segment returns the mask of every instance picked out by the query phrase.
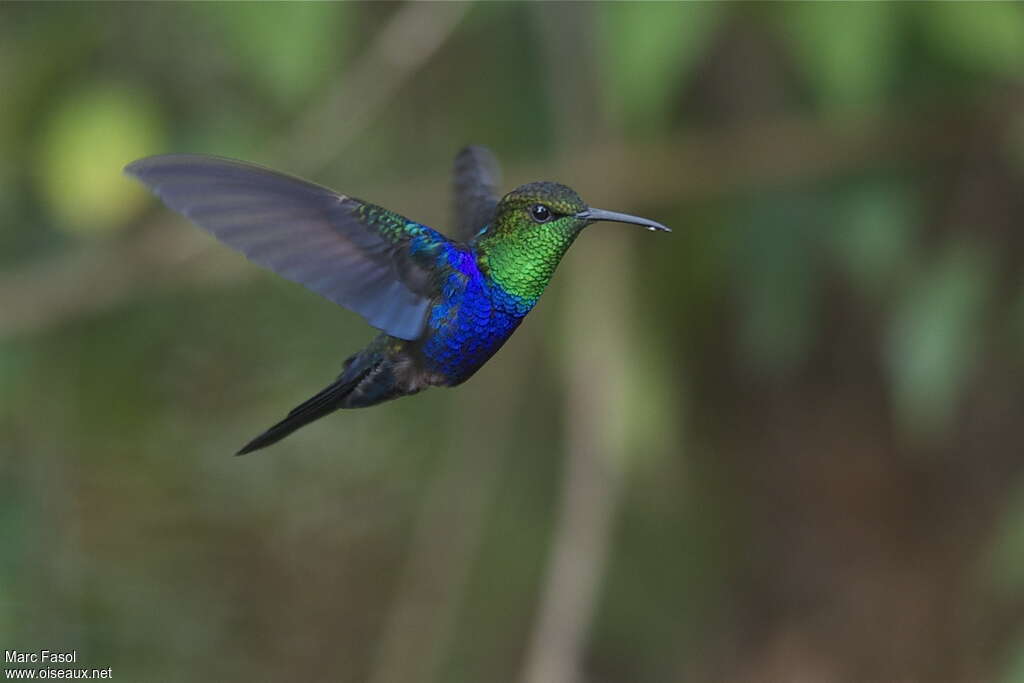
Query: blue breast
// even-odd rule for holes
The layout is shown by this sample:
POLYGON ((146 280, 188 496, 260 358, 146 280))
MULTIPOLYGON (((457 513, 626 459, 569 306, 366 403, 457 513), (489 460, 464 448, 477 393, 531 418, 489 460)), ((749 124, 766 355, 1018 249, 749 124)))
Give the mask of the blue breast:
POLYGON ((440 301, 430 309, 427 336, 421 349, 428 370, 444 375, 452 385, 465 381, 495 353, 514 331, 533 304, 512 296, 482 275, 477 266, 475 258, 468 250, 450 247, 442 257, 448 264, 440 301))

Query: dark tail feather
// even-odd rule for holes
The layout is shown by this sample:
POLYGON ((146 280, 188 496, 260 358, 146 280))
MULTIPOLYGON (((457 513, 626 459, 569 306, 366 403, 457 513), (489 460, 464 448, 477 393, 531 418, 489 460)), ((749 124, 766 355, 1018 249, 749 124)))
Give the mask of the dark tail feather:
POLYGON ((263 448, 279 441, 301 427, 338 409, 346 397, 366 374, 361 374, 353 378, 340 378, 295 408, 282 420, 246 444, 236 455, 243 455, 263 448))

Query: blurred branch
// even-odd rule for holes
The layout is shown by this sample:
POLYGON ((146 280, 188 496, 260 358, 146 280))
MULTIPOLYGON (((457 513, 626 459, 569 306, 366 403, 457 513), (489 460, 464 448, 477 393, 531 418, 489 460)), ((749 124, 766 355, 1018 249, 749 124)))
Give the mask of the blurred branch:
POLYGON ((526 656, 522 683, 573 682, 583 679, 579 670, 610 548, 613 522, 622 487, 626 453, 625 411, 622 407, 628 347, 624 337, 628 330, 629 240, 623 233, 609 233, 600 241, 582 241, 573 248, 587 252, 566 264, 572 274, 563 281, 568 288, 565 300, 573 302, 563 313, 569 343, 564 360, 568 384, 566 427, 566 458, 548 567, 539 599, 538 612, 526 656), (578 333, 580 329, 602 329, 581 345, 578 333), (620 324, 601 324, 611 318, 620 324))
MULTIPOLYGON (((959 154, 963 128, 1019 107, 1018 99, 1003 97, 939 116, 928 104, 909 111, 841 125, 814 120, 788 118, 739 129, 713 129, 679 135, 660 144, 607 143, 588 147, 564 162, 550 165, 510 168, 507 175, 512 182, 543 177, 564 179, 589 197, 599 197, 602 203, 624 207, 702 200, 749 188, 817 180, 872 165, 900 162, 905 164, 930 162, 959 154)), ((111 308, 159 284, 206 281, 212 277, 208 263, 217 263, 218 279, 229 281, 257 272, 223 250, 211 250, 212 240, 198 231, 181 230, 180 219, 168 215, 112 246, 91 246, 0 274, 0 338, 37 332, 82 316, 111 308), (186 262, 200 267, 179 269, 186 262)), ((439 196, 447 196, 447 179, 432 174, 395 185, 367 186, 359 191, 369 199, 401 196, 408 205, 433 205, 439 196)))
MULTIPOLYGON (((438 669, 453 631, 457 614, 483 534, 487 506, 493 498, 502 465, 505 446, 511 439, 514 422, 506 413, 493 409, 494 404, 515 405, 524 385, 524 373, 513 373, 506 382, 485 387, 471 383, 453 404, 458 414, 452 420, 451 443, 430 485, 419 513, 408 559, 376 653, 371 683, 428 683, 438 678, 438 669)), ((508 349, 509 354, 523 353, 527 347, 522 345, 508 349)), ((520 364, 528 365, 527 359, 519 359, 520 364)))
MULTIPOLYGON (((626 452, 625 411, 623 407, 629 312, 631 262, 626 234, 615 233, 600 241, 584 241, 574 248, 584 251, 566 265, 566 300, 572 303, 562 314, 568 342, 563 351, 567 387, 565 429, 566 455, 549 561, 540 593, 538 611, 525 657, 522 683, 573 682, 583 680, 581 668, 612 540, 612 526, 620 496, 626 452), (583 329, 603 329, 581 345, 578 334, 583 329), (616 320, 616 325, 600 325, 605 320, 616 320)), ((549 77, 549 89, 558 117, 558 136, 564 154, 571 159, 594 138, 609 138, 594 113, 598 111, 596 89, 575 54, 593 49, 587 38, 592 35, 593 13, 568 12, 564 6, 537 6, 535 14, 542 32, 549 77)), ((625 203, 602 194, 601 202, 625 203)))
POLYGON ((472 5, 465 2, 433 3, 408 2, 394 12, 389 22, 375 36, 371 44, 356 63, 333 85, 316 106, 310 107, 272 147, 272 157, 283 166, 304 173, 316 173, 326 167, 351 141, 364 132, 382 108, 451 36, 472 5))

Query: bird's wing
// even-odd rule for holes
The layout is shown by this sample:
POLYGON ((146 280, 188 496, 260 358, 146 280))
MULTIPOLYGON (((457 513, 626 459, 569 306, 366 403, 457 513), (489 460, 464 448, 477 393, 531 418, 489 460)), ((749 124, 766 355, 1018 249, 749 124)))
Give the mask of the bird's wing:
POLYGON ((484 146, 468 146, 461 150, 455 158, 453 172, 454 198, 454 213, 458 232, 456 238, 467 243, 481 229, 493 220, 499 199, 498 190, 501 180, 500 168, 493 154, 484 146))
POLYGON ((389 211, 305 181, 252 164, 204 155, 166 155, 145 158, 129 164, 124 171, 142 182, 173 209, 181 213, 226 244, 244 253, 249 259, 363 316, 372 325, 395 337, 409 340, 418 338, 424 329, 427 309, 435 289, 425 257, 446 242, 437 232, 389 211))

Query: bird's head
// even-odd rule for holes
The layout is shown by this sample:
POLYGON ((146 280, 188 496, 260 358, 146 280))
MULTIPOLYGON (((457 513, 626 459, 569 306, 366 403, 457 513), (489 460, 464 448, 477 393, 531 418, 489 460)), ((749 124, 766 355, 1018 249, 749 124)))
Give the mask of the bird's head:
POLYGON ((506 291, 527 302, 535 302, 547 284, 563 255, 584 227, 599 221, 609 221, 638 224, 652 230, 671 231, 662 224, 640 217, 592 208, 586 205, 575 191, 561 184, 550 182, 536 182, 521 186, 504 196, 497 205, 493 222, 479 233, 474 243, 480 267, 506 291))
POLYGON ((553 236, 565 236, 574 237, 583 228, 595 222, 606 221, 638 224, 651 230, 670 231, 666 226, 649 219, 588 207, 574 190, 562 184, 551 182, 534 182, 519 187, 505 195, 497 206, 493 228, 495 233, 508 233, 528 230, 546 232, 553 236))

